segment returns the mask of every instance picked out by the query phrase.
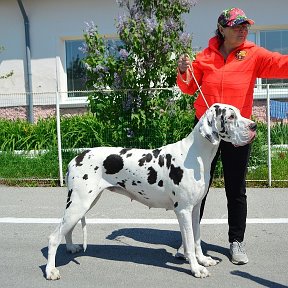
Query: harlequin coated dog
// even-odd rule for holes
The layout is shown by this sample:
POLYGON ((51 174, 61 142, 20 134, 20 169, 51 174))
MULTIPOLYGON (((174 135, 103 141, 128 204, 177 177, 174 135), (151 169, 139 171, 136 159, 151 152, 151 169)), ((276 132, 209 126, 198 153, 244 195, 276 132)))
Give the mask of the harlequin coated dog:
POLYGON ((236 146, 241 146, 250 143, 255 137, 256 124, 252 121, 241 116, 239 110, 232 106, 224 104, 214 104, 206 112, 189 135, 181 141, 155 149, 132 149, 116 147, 99 147, 90 149, 83 152, 76 157, 69 163, 67 175, 68 196, 64 215, 60 223, 49 238, 48 255, 48 262, 46 268, 46 278, 52 280, 60 279, 60 272, 55 266, 55 260, 57 249, 63 238, 66 238, 66 247, 69 252, 75 253, 81 251, 83 247, 72 243, 72 230, 81 219, 84 236, 84 251, 87 246, 87 237, 85 215, 96 203, 104 190, 116 192, 153 208, 164 208, 168 210, 174 210, 179 223, 185 255, 190 264, 192 275, 201 279, 210 275, 206 267, 216 265, 218 261, 203 255, 200 242, 200 235, 199 214, 201 201, 207 192, 210 178, 210 167, 221 140, 229 142, 236 146))

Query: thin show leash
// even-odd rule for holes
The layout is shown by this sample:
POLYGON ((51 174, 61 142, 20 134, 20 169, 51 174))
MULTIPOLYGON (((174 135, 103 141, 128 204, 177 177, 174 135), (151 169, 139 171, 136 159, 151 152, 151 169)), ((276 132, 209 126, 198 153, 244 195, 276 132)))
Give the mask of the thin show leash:
MULTIPOLYGON (((192 79, 194 80, 201 95, 208 109, 210 108, 208 104, 200 86, 193 72, 192 62, 190 60, 190 64, 185 73, 186 73, 186 80, 184 80, 180 71, 179 68, 177 68, 181 79, 184 83, 189 84, 192 79)), ((186 54, 184 55, 190 59, 190 58, 188 54, 186 54)))

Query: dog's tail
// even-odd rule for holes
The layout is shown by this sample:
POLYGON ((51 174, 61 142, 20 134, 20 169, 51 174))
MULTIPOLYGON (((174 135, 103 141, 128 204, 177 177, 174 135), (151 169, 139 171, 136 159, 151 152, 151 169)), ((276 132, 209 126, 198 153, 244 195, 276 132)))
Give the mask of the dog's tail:
POLYGON ((81 217, 81 221, 83 233, 83 246, 84 252, 86 251, 87 247, 87 231, 86 222, 85 215, 82 219, 81 217))

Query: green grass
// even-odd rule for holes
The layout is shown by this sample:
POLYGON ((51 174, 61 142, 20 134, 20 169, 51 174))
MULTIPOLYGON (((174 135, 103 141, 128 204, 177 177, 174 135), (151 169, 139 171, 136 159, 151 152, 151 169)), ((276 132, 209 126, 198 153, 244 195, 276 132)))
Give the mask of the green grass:
MULTIPOLYGON (((18 155, 11 152, 4 152, 0 154, 0 161, 3 169, 1 169, 0 174, 0 182, 10 185, 32 186, 43 185, 51 185, 53 186, 58 184, 59 175, 58 160, 58 156, 57 151, 52 151, 36 156, 32 157, 26 154, 18 155)), ((65 176, 67 166, 70 161, 76 154, 75 152, 62 152, 63 160, 63 172, 65 176)))
MULTIPOLYGON (((58 185, 58 181, 59 177, 58 172, 58 156, 57 151, 51 151, 47 153, 33 157, 25 155, 17 155, 10 152, 5 152, 0 154, 0 160, 2 164, 2 168, 0 172, 0 182, 10 185, 33 186, 53 186, 58 185)), ((272 160, 272 187, 288 187, 287 174, 288 176, 288 152, 274 152, 272 160)), ((268 168, 267 164, 264 164, 252 169, 249 169, 247 177, 247 186, 260 187, 268 187, 268 168)), ((68 164, 72 158, 76 156, 77 152, 66 152, 68 151, 62 153, 63 159, 63 173, 65 175, 68 164)), ((223 187, 223 179, 221 171, 222 167, 219 167, 215 174, 214 180, 212 186, 217 187, 223 187)))

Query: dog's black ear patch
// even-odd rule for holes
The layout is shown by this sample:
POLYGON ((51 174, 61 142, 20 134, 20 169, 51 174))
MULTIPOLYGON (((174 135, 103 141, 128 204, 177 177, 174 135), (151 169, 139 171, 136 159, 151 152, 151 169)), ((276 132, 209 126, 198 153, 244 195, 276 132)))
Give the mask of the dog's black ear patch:
POLYGON ((81 153, 75 158, 76 166, 81 166, 83 165, 82 162, 86 154, 90 152, 90 150, 86 150, 81 153))
POLYGON ((108 156, 107 157, 103 162, 103 166, 106 170, 106 174, 115 174, 122 170, 124 166, 124 164, 123 160, 121 156, 114 154, 112 154, 108 156))
POLYGON ((174 184, 179 185, 179 184, 181 181, 183 177, 183 171, 180 167, 176 167, 172 164, 170 169, 169 178, 173 180, 174 184))
POLYGON ((149 184, 155 184, 157 180, 157 172, 153 167, 149 167, 148 169, 149 173, 148 171, 148 176, 147 180, 149 184))

